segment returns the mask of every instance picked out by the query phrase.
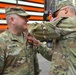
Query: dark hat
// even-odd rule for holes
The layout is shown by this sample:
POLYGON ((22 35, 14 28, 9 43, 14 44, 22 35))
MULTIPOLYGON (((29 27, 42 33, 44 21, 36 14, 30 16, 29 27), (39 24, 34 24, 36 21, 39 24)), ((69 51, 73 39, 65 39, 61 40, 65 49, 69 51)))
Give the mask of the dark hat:
POLYGON ((66 1, 64 1, 60 3, 57 5, 57 10, 53 12, 52 16, 55 17, 56 17, 56 13, 63 7, 68 6, 73 6, 73 3, 69 1, 70 2, 66 1))
POLYGON ((19 7, 7 7, 5 10, 6 15, 15 14, 20 15, 18 16, 23 16, 29 18, 30 16, 30 15, 26 13, 26 12, 23 8, 19 7))

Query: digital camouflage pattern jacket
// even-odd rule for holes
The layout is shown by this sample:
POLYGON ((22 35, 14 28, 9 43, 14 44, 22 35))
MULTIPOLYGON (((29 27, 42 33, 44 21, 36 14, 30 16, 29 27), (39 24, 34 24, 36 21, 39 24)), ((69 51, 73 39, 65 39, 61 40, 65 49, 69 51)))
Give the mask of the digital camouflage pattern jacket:
POLYGON ((24 33, 23 32, 23 37, 21 37, 21 40, 16 36, 12 34, 7 30, 3 32, 0 34, 0 75, 39 75, 39 68, 37 56, 37 52, 44 56, 46 59, 50 60, 50 59, 52 52, 49 48, 47 50, 46 46, 42 45, 38 48, 36 47, 34 47, 27 42, 26 38, 26 34, 24 33))
POLYGON ((59 18, 59 19, 53 22, 46 22, 34 25, 33 24, 33 28, 31 27, 30 26, 29 32, 31 32, 31 34, 35 36, 37 39, 41 40, 45 39, 43 40, 47 40, 49 39, 53 40, 52 45, 52 49, 53 51, 51 64, 50 75, 76 75, 76 18, 66 17, 62 17, 64 18, 59 18))

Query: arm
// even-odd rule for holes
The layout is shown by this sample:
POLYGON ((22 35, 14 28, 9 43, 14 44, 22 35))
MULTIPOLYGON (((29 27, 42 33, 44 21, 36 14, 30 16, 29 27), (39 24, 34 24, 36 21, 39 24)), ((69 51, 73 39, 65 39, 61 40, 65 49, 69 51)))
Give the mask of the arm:
POLYGON ((51 61, 53 52, 52 48, 48 48, 46 45, 42 44, 38 47, 37 52, 38 50, 38 54, 39 53, 46 59, 50 61, 51 61))
POLYGON ((0 43, 0 74, 3 74, 4 71, 6 66, 5 63, 6 65, 6 51, 5 53, 6 49, 6 48, 4 44, 0 43))
POLYGON ((29 29, 28 30, 31 34, 35 36, 37 39, 42 41, 43 40, 56 39, 58 39, 62 37, 60 36, 64 36, 70 33, 75 32, 76 32, 76 20, 75 22, 76 18, 74 18, 68 17, 70 18, 66 17, 62 17, 64 18, 60 18, 55 21, 51 22, 46 22, 34 24, 30 25, 29 29))
POLYGON ((36 49, 38 53, 39 53, 48 60, 51 61, 51 58, 53 51, 50 47, 49 49, 46 45, 44 45, 38 40, 34 37, 30 35, 30 37, 29 35, 27 39, 30 44, 38 48, 36 49))
POLYGON ((58 33, 55 32, 55 26, 50 23, 52 22, 48 22, 44 23, 40 23, 35 25, 34 24, 30 26, 28 30, 30 34, 37 38, 37 39, 41 41, 44 40, 48 40, 46 39, 50 40, 48 39, 58 38, 59 37, 58 33), (53 36, 50 36, 51 35, 53 36))
POLYGON ((10 66, 11 65, 13 60, 14 60, 15 57, 10 55, 8 55, 8 54, 10 50, 6 48, 8 47, 3 43, 0 41, 0 74, 3 75, 5 72, 6 68, 10 66))

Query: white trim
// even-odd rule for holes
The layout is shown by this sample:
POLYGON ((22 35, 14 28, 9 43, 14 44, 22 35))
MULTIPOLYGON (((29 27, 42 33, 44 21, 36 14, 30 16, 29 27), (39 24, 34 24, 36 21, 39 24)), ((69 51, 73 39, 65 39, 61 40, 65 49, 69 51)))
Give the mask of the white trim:
POLYGON ((29 2, 25 2, 19 1, 19 5, 20 4, 31 6, 40 7, 44 8, 44 5, 43 4, 33 3, 29 2))
POLYGON ((31 12, 27 11, 28 14, 38 16, 43 16, 44 13, 36 12, 31 12))
MULTIPOLYGON (((38 16, 43 16, 43 13, 37 12, 26 11, 28 14, 38 16)), ((5 9, 0 9, 0 13, 5 13, 5 9)))
MULTIPOLYGON (((7 24, 6 20, 0 20, 0 24, 7 24)), ((43 21, 29 21, 28 24, 31 23, 38 22, 36 23, 41 23, 43 21)))
MULTIPOLYGON (((31 6, 44 8, 44 4, 35 3, 31 2, 22 1, 18 1, 18 4, 31 6)), ((0 0, 0 2, 10 3, 15 4, 16 4, 16 0, 0 0)))
POLYGON ((0 7, 0 13, 5 13, 5 9, 1 9, 0 7))
POLYGON ((0 24, 7 24, 6 20, 0 20, 0 24))
POLYGON ((31 23, 38 22, 36 23, 41 23, 43 21, 29 21, 28 24, 31 23))

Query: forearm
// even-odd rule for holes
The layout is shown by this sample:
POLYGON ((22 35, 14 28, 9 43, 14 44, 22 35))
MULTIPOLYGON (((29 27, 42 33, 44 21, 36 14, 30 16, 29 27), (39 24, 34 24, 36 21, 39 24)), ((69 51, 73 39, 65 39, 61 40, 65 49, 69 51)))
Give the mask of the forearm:
POLYGON ((51 59, 53 52, 52 48, 49 48, 45 45, 41 44, 38 48, 38 52, 45 58, 50 61, 51 61, 51 59))

